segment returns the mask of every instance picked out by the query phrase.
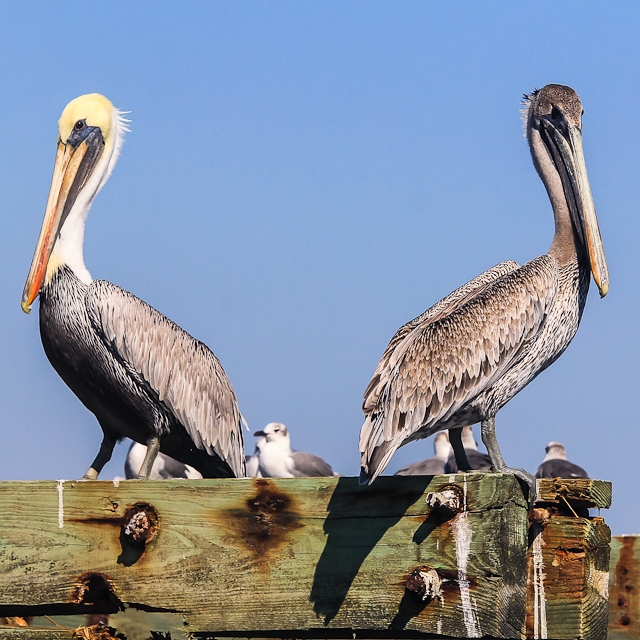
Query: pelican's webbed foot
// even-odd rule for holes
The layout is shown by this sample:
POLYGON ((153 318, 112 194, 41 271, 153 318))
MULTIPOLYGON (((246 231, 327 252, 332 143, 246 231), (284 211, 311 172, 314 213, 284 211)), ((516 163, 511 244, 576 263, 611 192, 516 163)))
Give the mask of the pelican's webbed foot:
POLYGON ((499 447, 495 433, 495 416, 481 422, 481 433, 483 442, 485 445, 492 464, 492 470, 496 472, 513 475, 521 481, 528 489, 528 501, 530 509, 533 505, 536 498, 536 481, 535 477, 523 469, 519 468, 512 468, 507 466, 504 460, 499 447))
POLYGON ((536 498, 536 480, 534 476, 522 468, 513 468, 505 466, 501 469, 494 469, 501 473, 513 475, 527 487, 528 491, 528 497, 529 507, 532 508, 536 498))

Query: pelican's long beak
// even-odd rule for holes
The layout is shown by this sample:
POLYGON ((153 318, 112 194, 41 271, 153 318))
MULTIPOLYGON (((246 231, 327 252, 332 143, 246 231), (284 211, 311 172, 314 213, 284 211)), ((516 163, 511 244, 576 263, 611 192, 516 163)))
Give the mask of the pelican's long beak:
POLYGON ((27 280, 24 287, 21 306, 25 313, 29 313, 32 305, 39 293, 45 276, 47 267, 55 242, 66 219, 81 190, 85 185, 102 152, 104 146, 101 131, 97 128, 89 127, 82 141, 77 144, 59 142, 56 157, 55 165, 43 223, 27 280))
POLYGON ((556 162, 557 167, 559 163, 565 168, 566 176, 560 171, 562 181, 565 186, 565 191, 570 190, 573 198, 567 197, 574 222, 588 251, 592 273, 602 298, 607 294, 609 287, 609 275, 606 259, 584 157, 581 130, 575 126, 569 126, 567 132, 562 134, 549 120, 543 119, 545 129, 555 144, 555 149, 559 153, 561 163, 556 162))

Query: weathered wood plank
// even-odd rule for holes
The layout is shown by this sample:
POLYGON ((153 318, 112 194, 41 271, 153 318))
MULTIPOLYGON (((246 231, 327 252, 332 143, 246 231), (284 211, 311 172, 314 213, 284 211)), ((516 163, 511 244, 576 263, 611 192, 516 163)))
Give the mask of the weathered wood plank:
MULTIPOLYGON (((125 637, 129 640, 149 640, 150 636, 161 638, 170 634, 172 640, 189 640, 189 636, 183 629, 182 616, 178 614, 150 613, 133 609, 128 609, 123 612, 109 616, 108 625, 100 632, 106 635, 109 627, 116 629, 115 633, 125 637)), ((22 627, 18 629, 13 626, 2 625, 6 618, 0 618, 0 639, 11 638, 29 640, 50 639, 70 639, 76 631, 76 637, 85 638, 82 633, 89 635, 89 631, 96 633, 96 626, 91 626, 87 632, 86 625, 94 625, 96 620, 88 620, 83 614, 73 616, 56 616, 52 618, 37 617, 29 620, 29 627, 22 627)))
POLYGON ((563 479, 559 478, 551 479, 537 479, 537 503, 553 503, 564 504, 569 503, 578 507, 587 508, 610 508, 612 499, 612 486, 610 482, 592 479, 563 479))
POLYGON ((558 640, 581 638, 607 639, 609 548, 610 530, 601 518, 591 519, 550 514, 548 519, 533 522, 530 529, 530 544, 527 617, 527 638, 552 638, 558 640))
MULTIPOLYGON (((195 637, 225 636, 332 637, 384 638, 489 636, 511 638, 605 638, 609 530, 600 518, 575 517, 588 506, 607 504, 608 483, 597 481, 540 481, 539 490, 544 499, 532 516, 527 557, 527 509, 518 484, 511 478, 488 473, 456 476, 382 478, 371 488, 358 487, 356 479, 229 480, 154 482, 76 482, 0 483, 0 616, 113 610, 134 604, 158 611, 173 611, 195 637), (132 545, 122 531, 135 503, 145 503, 157 535, 145 547, 132 545), (437 580, 441 593, 423 602, 405 587, 409 574, 418 567, 437 580), (441 502, 452 496, 466 508, 460 513, 434 509, 425 501, 429 492, 439 492, 441 502)), ((66 631, 0 628, 0 638, 70 637, 66 631)))
POLYGON ((640 535, 635 535, 613 536, 611 544, 610 581, 609 640, 630 640, 640 638, 640 535))
POLYGON ((525 606, 527 511, 520 487, 513 478, 492 474, 474 474, 466 476, 382 478, 372 487, 360 487, 354 478, 145 482, 74 482, 0 483, 0 615, 116 609, 120 603, 141 605, 150 609, 181 612, 190 632, 214 632, 218 635, 260 635, 260 630, 281 631, 303 630, 322 637, 352 629, 376 630, 395 638, 409 631, 462 637, 487 636, 517 638, 523 634, 525 606), (142 551, 123 541, 122 524, 128 507, 140 501, 154 506, 158 519, 157 536, 142 551), (405 582, 416 566, 434 567, 441 581, 442 595, 422 603, 405 589, 405 582), (455 484, 467 509, 462 513, 444 515, 425 504, 426 493, 440 490, 455 484))

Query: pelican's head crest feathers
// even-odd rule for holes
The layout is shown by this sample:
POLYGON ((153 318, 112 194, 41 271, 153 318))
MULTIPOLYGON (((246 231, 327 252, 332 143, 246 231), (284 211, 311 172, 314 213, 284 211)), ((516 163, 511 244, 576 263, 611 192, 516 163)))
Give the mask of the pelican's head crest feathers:
POLYGON ((520 113, 521 113, 521 118, 523 125, 525 138, 527 135, 527 128, 528 124, 529 114, 532 104, 539 93, 540 89, 535 88, 530 94, 523 94, 521 102, 522 106, 520 113))
POLYGON ((128 112, 119 111, 104 95, 96 93, 82 95, 70 101, 64 109, 58 122, 60 142, 66 143, 71 135, 75 127, 84 125, 92 127, 98 127, 101 131, 106 147, 110 147, 113 142, 115 155, 112 159, 114 165, 119 154, 124 138, 124 134, 129 131, 128 125, 131 121, 124 117, 128 112))

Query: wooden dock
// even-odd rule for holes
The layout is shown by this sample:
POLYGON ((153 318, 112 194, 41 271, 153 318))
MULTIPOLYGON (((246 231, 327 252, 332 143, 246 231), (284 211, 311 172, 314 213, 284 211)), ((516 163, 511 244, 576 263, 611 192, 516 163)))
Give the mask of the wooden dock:
MULTIPOLYGON (((136 609, 175 620, 174 639, 189 634, 199 639, 228 636, 296 638, 507 638, 606 639, 608 614, 609 530, 601 517, 589 517, 588 509, 610 507, 611 484, 596 480, 540 480, 538 503, 529 513, 519 483, 511 476, 478 473, 467 475, 381 478, 370 487, 360 487, 355 478, 263 479, 182 481, 0 482, 0 617, 27 617, 60 616, 136 609)), ((64 628, 1 626, 0 639, 69 638, 72 632, 64 628)))

